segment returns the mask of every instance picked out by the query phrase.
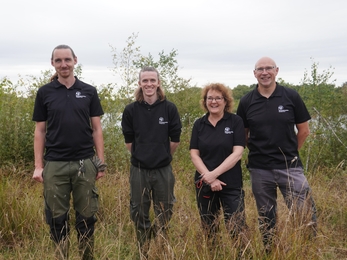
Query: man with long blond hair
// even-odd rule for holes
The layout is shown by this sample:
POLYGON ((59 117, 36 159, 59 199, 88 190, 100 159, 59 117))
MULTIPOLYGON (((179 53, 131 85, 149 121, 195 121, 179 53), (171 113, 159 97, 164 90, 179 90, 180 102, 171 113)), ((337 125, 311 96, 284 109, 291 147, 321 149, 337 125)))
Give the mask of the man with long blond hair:
POLYGON ((152 67, 144 67, 139 74, 139 86, 135 93, 136 101, 126 106, 123 113, 122 120, 122 130, 124 135, 126 147, 131 154, 130 179, 130 210, 131 218, 135 224, 137 239, 141 255, 147 256, 151 234, 160 234, 166 237, 169 222, 173 212, 173 205, 175 201, 174 190, 175 179, 171 165, 172 157, 180 142, 181 127, 181 123, 177 108, 173 103, 167 100, 162 89, 158 71, 152 67), (149 213, 151 201, 153 201, 156 220, 154 225, 152 226, 149 213))

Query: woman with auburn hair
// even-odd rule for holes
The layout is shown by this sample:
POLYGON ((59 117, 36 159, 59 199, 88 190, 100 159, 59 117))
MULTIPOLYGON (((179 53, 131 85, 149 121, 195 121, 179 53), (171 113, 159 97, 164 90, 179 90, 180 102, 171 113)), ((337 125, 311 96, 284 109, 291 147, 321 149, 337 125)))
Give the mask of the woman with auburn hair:
POLYGON ((195 178, 197 202, 202 225, 208 236, 213 242, 219 225, 216 221, 218 217, 219 211, 223 208, 225 223, 228 230, 233 237, 237 236, 246 226, 245 219, 245 212, 243 184, 242 178, 241 161, 242 154, 245 146, 245 138, 243 121, 240 117, 232 113, 233 105, 233 99, 231 90, 221 83, 213 83, 205 86, 202 91, 202 97, 201 104, 203 108, 207 113, 196 121, 193 127, 190 144, 190 153, 191 159, 196 169, 195 178))

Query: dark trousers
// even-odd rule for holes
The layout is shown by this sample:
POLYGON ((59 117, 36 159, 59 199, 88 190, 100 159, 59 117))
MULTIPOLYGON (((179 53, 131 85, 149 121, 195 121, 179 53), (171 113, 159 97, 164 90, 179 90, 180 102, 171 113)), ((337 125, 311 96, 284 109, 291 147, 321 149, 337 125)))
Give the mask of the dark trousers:
POLYGON ((205 229, 210 237, 213 237, 218 230, 219 224, 216 220, 220 211, 223 207, 224 216, 224 220, 227 228, 231 235, 234 236, 240 233, 246 226, 245 215, 244 193, 243 189, 229 189, 223 188, 223 190, 214 192, 208 186, 204 186, 200 187, 196 187, 196 192, 197 202, 203 228, 205 229))
POLYGON ((277 187, 281 192, 287 206, 293 213, 299 213, 300 219, 305 220, 303 214, 307 214, 309 218, 308 220, 315 224, 316 222, 316 209, 315 204, 311 195, 311 191, 308 183, 301 166, 297 168, 281 169, 274 169, 270 170, 249 168, 252 184, 252 189, 256 202, 257 208, 259 215, 259 223, 263 238, 265 244, 269 243, 272 238, 273 232, 276 224, 277 202, 277 187))
POLYGON ((174 190, 175 178, 173 174, 171 164, 165 167, 157 169, 141 169, 131 165, 130 170, 130 214, 132 221, 134 221, 137 232, 138 241, 142 246, 150 237, 151 231, 157 232, 160 230, 165 232, 168 227, 168 224, 172 216, 173 210, 173 205, 175 201, 174 190), (153 200, 155 216, 155 225, 152 227, 151 221, 149 215, 149 211, 153 200))

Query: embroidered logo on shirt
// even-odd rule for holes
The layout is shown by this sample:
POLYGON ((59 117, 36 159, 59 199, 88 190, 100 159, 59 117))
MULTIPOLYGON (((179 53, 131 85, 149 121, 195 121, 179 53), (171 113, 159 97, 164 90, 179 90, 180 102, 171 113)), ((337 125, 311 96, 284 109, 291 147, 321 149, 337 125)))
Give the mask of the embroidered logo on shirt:
POLYGON ((233 134, 233 129, 232 131, 229 127, 225 127, 225 131, 224 129, 225 133, 226 134, 233 134))
POLYGON ((284 113, 290 111, 287 109, 283 109, 285 108, 281 105, 279 106, 278 107, 278 112, 280 113, 284 113))
POLYGON ((159 124, 163 124, 162 125, 169 123, 166 121, 165 122, 163 117, 159 117, 159 124))
POLYGON ((78 90, 76 93, 76 98, 86 98, 86 96, 81 94, 80 90, 79 92, 78 90))

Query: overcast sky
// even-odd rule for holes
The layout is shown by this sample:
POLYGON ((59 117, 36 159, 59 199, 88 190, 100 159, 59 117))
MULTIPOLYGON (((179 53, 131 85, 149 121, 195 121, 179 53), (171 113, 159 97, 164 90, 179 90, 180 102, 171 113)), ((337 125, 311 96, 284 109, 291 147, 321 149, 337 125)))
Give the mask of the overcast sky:
POLYGON ((242 84, 250 85, 256 82, 252 71, 257 60, 264 56, 269 56, 275 60, 280 69, 278 76, 287 82, 298 85, 303 78, 305 70, 310 72, 313 61, 319 63, 319 73, 328 70, 334 72, 333 79, 338 87, 347 81, 347 0, 238 0, 177 0, 173 1, 157 0, 62 0, 58 1, 44 0, 12 0, 1 3, 0 30, 0 78, 6 77, 15 82, 19 74, 24 77, 28 75, 39 76, 41 71, 51 69, 50 56, 54 47, 60 44, 67 44, 73 48, 78 58, 78 63, 83 65, 83 80, 97 85, 116 82, 118 78, 112 72, 112 54, 110 45, 120 51, 125 47, 127 38, 137 32, 136 46, 140 46, 142 55, 150 53, 156 57, 159 52, 163 51, 167 54, 174 49, 178 51, 179 76, 187 79, 191 78, 193 84, 200 86, 210 82, 221 82, 233 87, 242 84))

